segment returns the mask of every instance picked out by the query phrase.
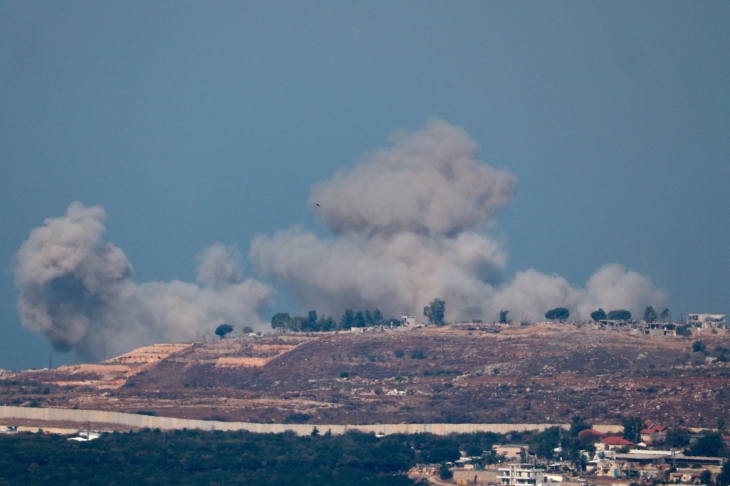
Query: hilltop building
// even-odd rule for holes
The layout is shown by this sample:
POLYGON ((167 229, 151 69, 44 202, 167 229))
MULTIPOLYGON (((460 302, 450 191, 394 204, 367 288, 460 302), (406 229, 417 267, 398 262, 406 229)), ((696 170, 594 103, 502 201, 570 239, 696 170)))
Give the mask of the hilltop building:
POLYGON ((705 329, 716 328, 724 328, 727 326, 726 319, 726 315, 704 314, 687 314, 687 324, 705 329))
POLYGON ((405 327, 415 327, 416 323, 416 318, 413 316, 402 316, 401 319, 402 325, 405 327))

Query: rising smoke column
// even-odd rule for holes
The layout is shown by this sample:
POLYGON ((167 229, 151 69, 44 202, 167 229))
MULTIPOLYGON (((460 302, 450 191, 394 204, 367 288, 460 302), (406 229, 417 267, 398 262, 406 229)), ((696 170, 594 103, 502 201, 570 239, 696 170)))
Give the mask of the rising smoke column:
POLYGON ((73 202, 63 217, 46 219, 44 226, 34 229, 18 251, 14 282, 19 291, 18 308, 23 325, 31 330, 44 333, 56 349, 75 352, 86 359, 97 359, 122 353, 139 346, 159 342, 188 342, 201 339, 206 334, 211 335, 216 326, 225 322, 239 328, 246 325, 260 329, 264 326, 257 313, 270 305, 274 296, 273 289, 253 279, 245 279, 239 263, 240 257, 234 248, 216 244, 204 251, 199 258, 198 271, 199 285, 178 281, 137 284, 133 280, 132 267, 121 249, 102 239, 106 214, 102 207, 84 207, 80 202, 73 202))
POLYGON ((277 231, 271 236, 259 235, 252 241, 249 258, 262 273, 289 289, 304 307, 338 313, 347 308, 380 308, 390 315, 406 314, 421 316, 423 307, 436 296, 447 301, 447 318, 453 320, 479 318, 495 320, 501 308, 537 320, 550 308, 563 306, 586 317, 592 310, 625 308, 633 313, 640 312, 645 305, 662 305, 666 298, 645 278, 616 264, 603 266, 591 277, 584 288, 574 288, 560 276, 543 274, 532 269, 518 273, 506 282, 503 275, 507 255, 503 243, 489 232, 495 216, 515 195, 517 179, 510 172, 489 167, 477 160, 477 145, 463 129, 439 120, 430 120, 423 129, 415 132, 397 131, 392 138, 392 146, 366 155, 351 170, 344 170, 311 188, 309 205, 332 235, 324 239, 300 226, 277 231))

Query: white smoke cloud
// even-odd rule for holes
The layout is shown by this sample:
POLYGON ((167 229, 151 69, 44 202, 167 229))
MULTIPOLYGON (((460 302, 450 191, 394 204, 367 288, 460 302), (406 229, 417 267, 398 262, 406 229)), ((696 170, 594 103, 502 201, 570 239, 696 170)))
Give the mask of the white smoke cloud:
POLYGON ((64 217, 47 219, 44 226, 34 229, 17 254, 15 282, 19 292, 18 307, 23 325, 36 332, 43 332, 57 349, 74 351, 84 358, 93 359, 122 353, 139 346, 157 342, 181 342, 199 340, 206 334, 211 335, 216 326, 225 322, 239 328, 246 325, 261 329, 266 325, 258 318, 258 312, 269 306, 274 296, 273 289, 253 279, 245 279, 239 264, 240 257, 235 249, 216 244, 204 251, 199 259, 198 272, 199 285, 178 281, 137 284, 133 280, 132 267, 121 249, 102 239, 106 214, 102 207, 86 207, 75 201, 69 207, 64 217))
POLYGON ((421 316, 423 307, 437 296, 447 301, 447 318, 453 320, 480 318, 488 320, 496 319, 500 310, 511 310, 513 318, 541 319, 546 310, 562 305, 585 317, 600 306, 606 310, 623 308, 639 314, 646 305, 662 306, 667 298, 645 278, 616 264, 601 267, 588 281, 585 288, 575 288, 559 276, 543 274, 533 269, 517 273, 508 283, 502 280, 507 256, 501 241, 489 233, 495 216, 515 195, 516 177, 507 171, 493 169, 477 160, 477 145, 463 129, 439 120, 430 120, 423 129, 412 133, 400 131, 393 138, 391 147, 364 156, 358 165, 314 186, 308 203, 334 236, 324 239, 300 226, 275 232, 272 236, 259 235, 252 241, 249 258, 262 273, 289 289, 304 307, 338 313, 347 308, 378 307, 389 315, 407 314, 421 316))

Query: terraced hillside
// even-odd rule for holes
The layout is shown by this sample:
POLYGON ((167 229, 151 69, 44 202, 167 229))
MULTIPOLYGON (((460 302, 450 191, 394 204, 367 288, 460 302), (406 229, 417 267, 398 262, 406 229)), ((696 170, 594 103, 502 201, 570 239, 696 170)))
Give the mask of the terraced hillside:
POLYGON ((503 329, 500 333, 447 328, 332 334, 273 334, 133 352, 102 363, 22 373, 8 379, 0 390, 0 403, 127 411, 190 418, 264 422, 353 423, 497 422, 518 423, 564 422, 577 414, 595 423, 620 423, 623 416, 636 416, 668 423, 713 427, 719 417, 730 422, 730 370, 726 358, 730 344, 730 335, 724 331, 686 338, 659 337, 567 325, 544 324, 503 329), (691 350, 698 339, 704 345, 699 351, 691 350))

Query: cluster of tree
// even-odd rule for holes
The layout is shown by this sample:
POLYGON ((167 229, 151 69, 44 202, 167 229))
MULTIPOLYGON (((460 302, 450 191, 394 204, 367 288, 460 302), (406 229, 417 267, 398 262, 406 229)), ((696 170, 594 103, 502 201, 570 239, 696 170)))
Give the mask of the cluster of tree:
POLYGON ((397 326, 401 324, 401 320, 393 319, 385 320, 380 310, 376 308, 374 311, 366 310, 364 312, 347 309, 338 323, 333 317, 322 315, 318 317, 316 310, 309 311, 308 316, 299 316, 291 317, 287 312, 280 312, 273 316, 271 322, 272 328, 277 329, 287 329, 299 332, 322 332, 329 331, 348 330, 352 328, 362 328, 371 326, 386 325, 393 325, 397 326))
POLYGON ((337 322, 330 316, 323 315, 318 316, 316 310, 310 310, 307 316, 297 316, 291 317, 287 312, 279 312, 272 317, 271 324, 272 328, 277 329, 287 329, 298 332, 317 332, 334 331, 338 330, 337 322))
POLYGON ((535 434, 525 440, 530 446, 530 451, 542 460, 551 461, 560 457, 571 462, 578 470, 585 470, 586 459, 580 452, 585 451, 592 455, 595 451, 594 442, 597 440, 595 436, 579 437, 579 433, 583 430, 593 428, 590 424, 586 423, 581 417, 575 416, 572 421, 571 428, 567 432, 556 426, 535 434))
MULTIPOLYGON (((628 311, 623 309, 613 310, 607 313, 601 308, 589 314, 594 321, 607 320, 627 320, 631 319, 631 313, 628 311)), ((652 306, 647 306, 643 315, 643 320, 648 323, 653 323, 658 321, 667 322, 670 320, 671 314, 668 308, 664 309, 658 317, 657 314, 652 306)))
MULTIPOLYGON (((0 435, 0 484, 200 484, 300 484, 317 485, 336 484, 413 485, 404 473, 417 463, 444 464, 458 460, 461 450, 481 465, 492 464, 504 458, 492 453, 492 445, 513 442, 529 443, 531 452, 540 459, 551 460, 562 457, 582 469, 586 463, 580 451, 594 452, 593 438, 579 438, 579 431, 592 427, 577 416, 568 431, 553 427, 540 432, 513 432, 508 436, 494 433, 452 434, 446 437, 427 434, 396 434, 378 438, 373 434, 352 432, 337 437, 313 427, 311 435, 300 437, 288 432, 281 434, 187 430, 166 432, 146 429, 136 433, 107 433, 97 440, 79 443, 57 435, 35 434, 0 435)), ((728 451, 718 433, 708 433, 689 448, 685 454, 723 457, 728 451)), ((730 463, 726 462, 715 486, 727 486, 730 481, 730 463)), ((639 433, 641 419, 625 419, 629 434, 639 433)), ((688 447, 689 436, 682 439, 681 447, 688 447)), ((448 468, 442 466, 439 471, 448 478, 448 468)))
MULTIPOLYGON (((164 432, 146 429, 135 433, 104 433, 100 439, 79 443, 57 435, 35 434, 0 435, 0 484, 183 484, 306 484, 314 486, 332 484, 411 485, 416 484, 403 473, 418 463, 444 464, 458 460, 461 450, 481 464, 493 464, 503 457, 491 453, 493 444, 506 443, 516 438, 494 433, 454 434, 445 437, 428 434, 396 434, 378 438, 373 434, 354 432, 336 436, 314 426, 311 435, 300 437, 292 433, 274 434, 256 434, 245 432, 182 430, 164 432)), ((528 432, 519 436, 530 437, 528 432)))
POLYGON ((593 320, 597 322, 601 320, 627 320, 631 319, 631 313, 628 311, 623 309, 613 310, 606 313, 601 307, 599 309, 591 313, 590 316, 593 320))
MULTIPOLYGON (((730 457, 730 451, 722 439, 722 435, 725 430, 725 423, 723 419, 719 419, 717 426, 719 432, 708 430, 697 440, 692 444, 690 440, 690 435, 687 429, 682 427, 674 427, 668 429, 665 446, 669 448, 683 448, 685 456, 730 457)), ((641 418, 635 417, 627 417, 623 419, 623 437, 635 443, 641 442, 641 431, 645 425, 641 418)), ((726 467, 723 471, 722 479, 717 482, 718 485, 727 485, 730 480, 730 469, 726 461, 726 467)))
MULTIPOLYGON (((227 324, 220 324, 216 329, 214 333, 222 339, 224 339, 228 334, 232 333, 234 329, 231 325, 227 324)), ((254 332, 252 328, 248 326, 242 327, 242 333, 249 334, 254 332)))
POLYGON ((358 328, 382 325, 400 325, 402 321, 394 319, 385 320, 380 310, 376 308, 375 311, 365 310, 365 312, 359 311, 355 311, 351 309, 346 309, 340 320, 340 325, 342 329, 358 328))
POLYGON ((545 313, 545 318, 555 321, 556 320, 563 322, 568 319, 570 313, 568 309, 563 307, 559 307, 550 310, 545 313))
POLYGON ((353 433, 340 436, 322 435, 299 437, 292 434, 254 434, 245 432, 161 431, 144 430, 138 433, 112 433, 90 442, 75 442, 58 435, 24 434, 0 436, 0 484, 35 484, 39 485, 80 484, 246 484, 254 485, 291 484, 325 485, 336 484, 413 485, 404 473, 413 465, 416 454, 403 436, 390 436, 380 439, 372 435, 353 433))
POLYGON ((716 346, 713 352, 709 350, 706 343, 700 340, 695 340, 692 345, 692 351, 695 353, 701 353, 705 356, 711 356, 716 358, 719 362, 723 363, 727 363, 730 359, 728 355, 730 353, 730 349, 720 345, 716 346))
POLYGON ((439 298, 436 298, 424 307, 424 316, 428 319, 429 323, 434 325, 441 326, 445 325, 445 301, 439 298))
POLYGON ((647 306, 644 312, 643 320, 648 323, 653 323, 659 320, 662 322, 669 322, 671 314, 668 308, 664 309, 658 317, 657 314, 653 307, 654 306, 647 306))
MULTIPOLYGON (((590 314, 591 318, 597 322, 601 320, 627 320, 631 319, 631 313, 623 309, 613 310, 606 313, 601 307, 590 314)), ((644 321, 650 323, 656 322, 660 320, 667 323, 670 319, 671 314, 668 308, 664 309, 658 317, 656 312, 652 306, 647 306, 644 313, 644 321)), ((550 320, 556 320, 563 322, 568 319, 570 314, 568 309, 563 307, 559 307, 550 310, 545 313, 545 317, 550 320)), ((500 322, 506 322, 506 311, 500 311, 500 322)))

